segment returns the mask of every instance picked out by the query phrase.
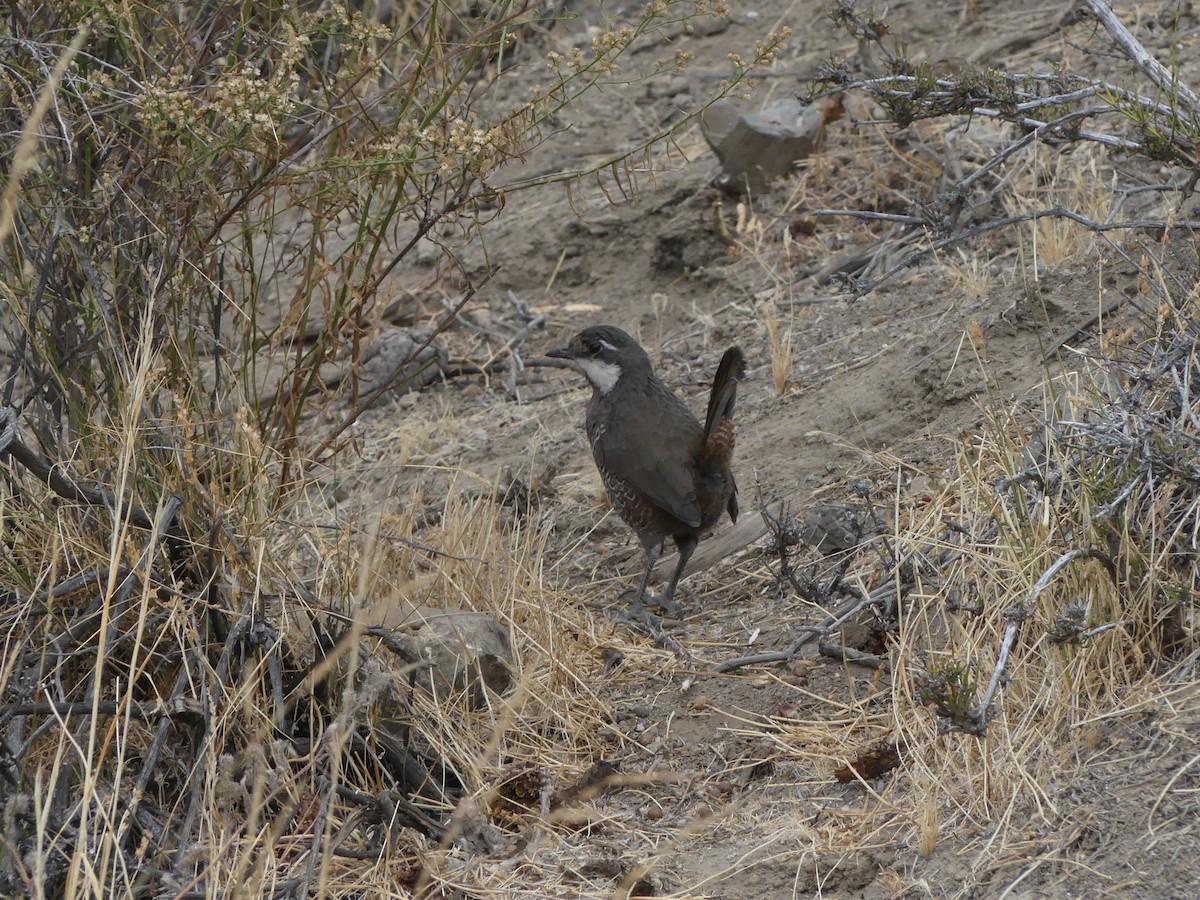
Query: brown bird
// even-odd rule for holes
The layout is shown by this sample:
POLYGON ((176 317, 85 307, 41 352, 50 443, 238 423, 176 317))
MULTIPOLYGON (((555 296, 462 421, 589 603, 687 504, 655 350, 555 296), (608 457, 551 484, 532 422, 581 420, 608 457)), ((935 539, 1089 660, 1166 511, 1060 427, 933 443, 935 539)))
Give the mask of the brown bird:
POLYGON ((636 532, 647 556, 646 568, 629 613, 646 622, 643 603, 649 599, 675 616, 680 610, 673 598, 677 585, 702 533, 714 527, 726 509, 735 523, 738 516, 737 490, 731 467, 734 444, 733 412, 738 382, 746 376, 742 350, 735 346, 725 351, 715 375, 703 427, 685 404, 654 374, 647 353, 630 335, 614 326, 594 326, 582 331, 565 347, 549 351, 548 356, 569 361, 592 384, 593 394, 586 413, 586 431, 607 495, 618 514, 636 532), (674 539, 680 558, 665 593, 659 598, 646 598, 649 578, 667 537, 674 539))

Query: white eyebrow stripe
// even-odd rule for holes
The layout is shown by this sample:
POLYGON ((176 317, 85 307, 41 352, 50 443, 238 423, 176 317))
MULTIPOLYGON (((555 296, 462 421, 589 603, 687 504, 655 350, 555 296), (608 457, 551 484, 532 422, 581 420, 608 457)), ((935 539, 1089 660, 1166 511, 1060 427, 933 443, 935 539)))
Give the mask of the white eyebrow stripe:
POLYGON ((598 343, 604 348, 609 351, 615 353, 617 352, 617 348, 612 344, 602 339, 598 339, 598 343))

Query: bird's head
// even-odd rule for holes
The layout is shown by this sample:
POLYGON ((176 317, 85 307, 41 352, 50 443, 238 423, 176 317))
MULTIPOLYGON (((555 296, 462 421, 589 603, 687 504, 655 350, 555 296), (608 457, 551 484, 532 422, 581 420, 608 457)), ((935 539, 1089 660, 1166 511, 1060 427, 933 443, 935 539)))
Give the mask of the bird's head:
POLYGON ((631 371, 650 370, 649 359, 642 347, 626 332, 613 326, 592 326, 581 331, 564 347, 547 351, 547 357, 565 360, 584 375, 600 395, 608 394, 616 385, 621 376, 631 371))

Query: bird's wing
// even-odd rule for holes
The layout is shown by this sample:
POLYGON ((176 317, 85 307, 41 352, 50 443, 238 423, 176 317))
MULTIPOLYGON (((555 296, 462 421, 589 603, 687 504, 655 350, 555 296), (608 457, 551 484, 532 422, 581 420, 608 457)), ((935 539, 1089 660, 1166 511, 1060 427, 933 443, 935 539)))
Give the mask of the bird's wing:
POLYGON ((619 416, 615 416, 592 436, 592 449, 599 467, 630 486, 661 509, 688 525, 698 528, 701 523, 701 510, 696 481, 696 469, 692 460, 698 451, 702 428, 686 407, 671 394, 670 398, 683 414, 663 414, 664 397, 639 396, 626 398, 628 404, 619 416), (651 423, 649 429, 634 423, 651 423))

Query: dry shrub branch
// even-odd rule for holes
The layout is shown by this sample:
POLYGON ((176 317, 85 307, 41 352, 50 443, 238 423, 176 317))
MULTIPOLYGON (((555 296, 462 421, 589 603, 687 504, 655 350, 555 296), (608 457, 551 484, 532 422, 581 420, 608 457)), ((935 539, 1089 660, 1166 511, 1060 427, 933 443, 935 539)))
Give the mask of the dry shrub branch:
MULTIPOLYGON (((1101 284, 1085 255, 1133 276, 1130 287, 1098 292, 1096 314, 1043 347, 1046 378, 1032 411, 987 371, 987 337, 977 320, 965 321, 961 346, 975 350, 982 375, 984 424, 953 439, 954 465, 921 467, 922 490, 905 488, 913 463, 873 449, 844 506, 856 527, 844 546, 809 536, 783 505, 765 510, 778 589, 795 602, 821 607, 785 649, 727 659, 720 672, 794 661, 779 680, 798 685, 795 704, 769 723, 748 723, 742 734, 770 742, 783 760, 795 761, 824 828, 779 816, 817 867, 866 858, 892 842, 926 856, 946 845, 971 873, 963 886, 929 888, 919 866, 898 881, 915 893, 973 896, 985 886, 1007 894, 1044 859, 1064 861, 1067 873, 1083 857, 1063 834, 1068 784, 1088 777, 1087 761, 1117 750, 1125 723, 1144 713, 1153 724, 1156 704, 1195 697, 1200 533, 1200 318, 1196 221, 1188 206, 1196 180, 1200 111, 1189 88, 1145 51, 1102 3, 1088 1, 1091 17, 1064 22, 1116 47, 1151 86, 1138 91, 1111 78, 911 63, 882 20, 849 3, 830 4, 833 14, 883 59, 882 71, 864 72, 845 62, 831 65, 833 89, 869 97, 870 120, 854 124, 881 129, 882 145, 910 169, 890 182, 847 164, 853 177, 837 185, 863 208, 835 210, 802 196, 821 189, 819 163, 790 182, 793 215, 851 218, 881 230, 881 239, 813 273, 820 282, 839 270, 859 297, 930 256, 1005 229, 1050 220, 1081 226, 1085 237, 1053 262, 1071 261, 1101 284), (848 667, 857 694, 824 702, 805 689, 805 649, 815 644, 826 655, 876 670, 873 680, 848 667), (1013 182, 1026 174, 1045 193, 1069 182, 1072 203, 1015 197, 1013 182), (834 780, 861 788, 847 794, 828 788, 832 759, 834 780), (873 526, 879 510, 891 521, 883 530, 873 526), (957 128, 962 140, 935 142, 957 128)), ((1054 300, 1040 285, 1037 250, 1014 267, 1032 305, 1054 300)), ((787 225, 777 259, 785 267, 789 241, 821 240, 821 228, 798 216, 787 225)), ((770 298, 784 309, 791 296, 778 287, 770 298)), ((1169 798, 1176 820, 1187 820, 1181 804, 1169 798)))
MULTIPOLYGON (((0 117, 7 169, 0 223, 0 352, 4 361, 0 458, 0 894, 38 897, 356 895, 381 889, 431 894, 474 873, 469 859, 520 832, 527 814, 552 808, 550 782, 572 779, 602 755, 602 706, 573 660, 588 623, 548 602, 540 558, 545 537, 534 508, 505 506, 486 496, 446 506, 431 540, 410 540, 422 497, 386 521, 320 530, 334 505, 324 478, 357 449, 354 422, 385 390, 360 395, 358 377, 367 338, 391 320, 428 325, 426 344, 471 303, 482 278, 443 256, 462 293, 454 308, 396 290, 389 277, 422 241, 478 233, 503 210, 505 191, 538 189, 539 181, 506 185, 505 166, 556 133, 556 116, 590 91, 688 65, 662 38, 719 7, 699 2, 655 2, 627 25, 558 53, 553 3, 104 3, 67 1, 11 7, 0 45, 0 117), (455 682, 438 686, 410 634, 444 607, 488 616, 510 635, 518 684, 504 697, 455 682), (532 804, 523 791, 531 772, 538 784, 532 804), (636 48, 646 63, 621 71, 636 48)), ((700 109, 701 101, 599 168, 544 180, 569 182, 610 170, 627 192, 637 188, 622 167, 651 158, 700 109)), ((775 53, 778 37, 760 42, 703 103, 720 96, 775 53)), ((401 365, 388 380, 419 377, 401 365)))
MULTIPOLYGON (((1038 610, 1051 610, 1047 626, 1056 644, 1120 632, 1130 637, 1126 659, 1131 672, 1150 671, 1190 647, 1185 622, 1190 621, 1195 572, 1179 564, 1195 552, 1196 506, 1200 501, 1194 450, 1200 435, 1196 432, 1196 273, 1200 272, 1194 223, 1178 215, 1197 178, 1196 148, 1200 144, 1200 103, 1193 92, 1149 54, 1101 0, 1076 3, 1061 23, 1098 22, 1115 46, 1151 82, 1158 100, 1094 78, 1063 73, 1012 74, 966 66, 951 76, 940 75, 929 65, 912 65, 900 50, 888 47, 889 24, 851 2, 830 4, 830 14, 866 47, 881 53, 887 72, 879 77, 854 80, 844 65, 833 65, 826 74, 842 90, 864 91, 901 128, 921 119, 958 116, 994 118, 1018 125, 1026 133, 985 160, 912 215, 816 210, 813 215, 849 215, 919 229, 934 238, 870 281, 855 284, 863 294, 925 256, 985 232, 1043 218, 1064 218, 1100 235, 1115 230, 1143 230, 1160 243, 1136 262, 1144 290, 1127 298, 1154 331, 1131 343, 1132 329, 1122 340, 1109 340, 1087 375, 1086 386, 1054 399, 1074 415, 1046 418, 1037 451, 1038 462, 998 481, 982 533, 989 541, 1011 540, 1031 581, 1014 594, 1018 599, 1001 603, 1002 626, 992 673, 980 681, 961 657, 930 667, 923 680, 920 699, 936 708, 943 726, 983 735, 1022 630, 1038 610), (990 220, 962 229, 958 224, 972 192, 1017 154, 1040 141, 1064 145, 1087 142, 1192 170, 1187 182, 1162 187, 1180 194, 1180 203, 1165 219, 1100 222, 1057 205, 990 220), (1078 569, 1097 562, 1105 574, 1108 620, 1096 621, 1096 611, 1105 605, 1089 598, 1054 604, 1052 587, 1078 569), (1100 131, 1080 127, 1085 119, 1108 119, 1134 132, 1100 131), (1034 560, 1045 559, 1041 569, 1029 567, 1034 560)), ((885 580, 897 579, 906 591, 914 579, 898 574, 922 569, 947 579, 948 567, 961 561, 960 554, 921 549, 915 558, 893 555, 885 580)), ((1110 246, 1132 262, 1131 244, 1110 246)), ((1011 583, 995 597, 1014 598, 1011 583)), ((972 470, 989 468, 977 458, 972 470)), ((998 436, 1009 431, 997 421, 998 436)))
POLYGON ((904 211, 815 209, 808 214, 815 217, 850 217, 893 224, 892 232, 866 257, 835 267, 836 276, 860 297, 930 256, 1001 229, 1048 219, 1066 220, 1096 235, 1187 224, 1183 210, 1200 174, 1200 104, 1189 87, 1145 50, 1103 0, 1083 0, 1064 9, 1045 29, 1103 28, 1116 52, 1126 57, 1150 83, 1145 94, 1114 82, 1064 70, 1012 72, 970 63, 911 62, 887 19, 851 0, 829 4, 828 15, 860 44, 860 60, 832 60, 813 93, 827 90, 865 95, 875 103, 883 116, 877 123, 904 129, 926 120, 992 121, 1014 124, 1020 136, 994 148, 950 182, 904 211), (1184 170, 1183 180, 1152 187, 1139 183, 1139 191, 1157 189, 1178 195, 1178 204, 1169 218, 1118 218, 1115 208, 1102 218, 1061 203, 997 215, 992 203, 995 189, 1014 162, 1047 147, 1056 152, 1091 144, 1103 150, 1184 170))

